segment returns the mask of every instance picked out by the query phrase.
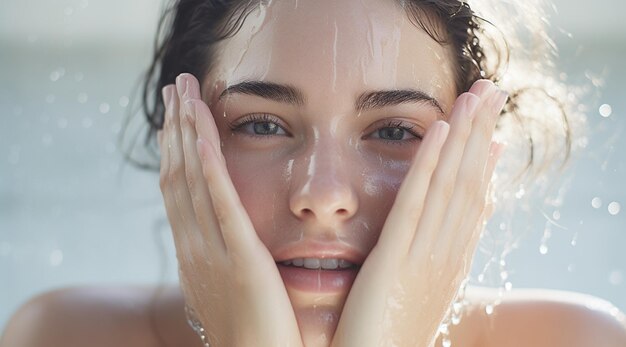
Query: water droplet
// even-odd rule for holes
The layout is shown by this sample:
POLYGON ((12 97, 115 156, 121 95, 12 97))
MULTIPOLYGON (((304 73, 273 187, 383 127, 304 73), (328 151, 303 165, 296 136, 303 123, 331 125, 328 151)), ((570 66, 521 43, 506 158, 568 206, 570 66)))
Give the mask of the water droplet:
POLYGON ((524 188, 523 185, 520 185, 520 189, 515 193, 515 197, 518 199, 521 199, 525 194, 526 193, 524 188))
POLYGON ((128 106, 129 102, 129 98, 125 96, 121 96, 119 100, 119 104, 122 108, 126 108, 128 106))
POLYGON ((614 270, 610 272, 609 277, 609 283, 612 285, 617 286, 622 284, 624 279, 623 276, 622 272, 619 270, 614 270))
POLYGON ((88 100, 88 96, 87 94, 83 92, 84 93, 79 93, 77 99, 79 103, 83 104, 87 102, 88 100))
POLYGON ((555 220, 559 220, 561 216, 560 212, 558 211, 554 211, 552 215, 553 219, 555 220))
POLYGON ((614 202, 609 203, 608 208, 607 206, 608 212, 612 215, 616 215, 620 212, 621 206, 618 202, 612 201, 614 202))
POLYGON ((57 249, 56 249, 52 251, 50 255, 49 260, 51 266, 54 267, 61 265, 63 261, 63 253, 61 250, 57 249))
POLYGON ((485 306, 485 311, 487 315, 489 315, 493 314, 494 309, 493 305, 489 305, 491 304, 485 306))
POLYGON ((58 128, 63 129, 67 128, 68 122, 66 118, 60 118, 57 120, 57 124, 58 128))
POLYGON ((448 328, 448 324, 446 323, 441 323, 439 327, 439 332, 442 334, 448 334, 449 332, 448 328))
POLYGON ((601 116, 605 118, 608 117, 612 114, 612 107, 608 104, 604 104, 599 107, 599 112, 601 116))
POLYGON ((93 124, 93 120, 90 118, 86 117, 84 118, 83 118, 81 123, 84 129, 85 128, 90 128, 93 124))
POLYGON ((451 318, 451 321, 453 325, 457 325, 461 322, 461 318, 459 316, 455 315, 454 314, 451 318))
POLYGON ((42 144, 45 146, 50 146, 52 144, 53 140, 53 139, 52 135, 48 134, 45 134, 42 138, 42 144))
POLYGON ((107 103, 101 103, 99 107, 99 111, 103 114, 107 114, 110 110, 110 105, 107 103))
POLYGON ((572 246, 576 246, 577 243, 578 233, 576 232, 573 237, 570 243, 572 246))
POLYGON ((505 289, 506 291, 510 291, 512 288, 512 283, 510 282, 506 282, 505 285, 505 289))
POLYGON ((548 249, 547 245, 543 244, 541 244, 539 248, 539 250, 540 254, 544 255, 548 253, 548 249))
POLYGON ((508 272, 504 271, 503 270, 500 274, 500 276, 502 280, 506 280, 508 277, 508 272))
POLYGON ((598 197, 594 197, 591 202, 592 207, 598 209, 602 206, 602 200, 598 197))
POLYGON ((478 275, 477 279, 479 283, 482 283, 484 280, 484 273, 483 275, 482 273, 478 275))
POLYGON ((52 82, 56 82, 57 81, 62 77, 63 77, 65 73, 65 69, 61 68, 55 70, 50 73, 49 77, 52 82))
POLYGON ((449 338, 446 338, 442 339, 442 347, 451 347, 451 340, 449 338))

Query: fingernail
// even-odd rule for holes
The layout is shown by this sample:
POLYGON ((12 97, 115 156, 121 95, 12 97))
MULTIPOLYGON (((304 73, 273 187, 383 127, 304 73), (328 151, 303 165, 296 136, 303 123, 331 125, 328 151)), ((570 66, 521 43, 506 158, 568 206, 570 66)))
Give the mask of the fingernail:
POLYGON ((176 79, 176 86, 178 94, 181 99, 184 98, 186 99, 188 86, 188 82, 184 74, 180 74, 176 79))
POLYGON ((438 144, 442 145, 445 141, 449 132, 449 125, 447 122, 443 121, 437 121, 440 123, 439 126, 437 137, 438 144))
POLYGON ((472 93, 468 93, 465 102, 465 111, 467 116, 471 119, 475 118, 475 113, 477 107, 480 102, 480 98, 472 93))
POLYGON ((162 97, 165 107, 168 107, 171 101, 172 95, 172 90, 171 85, 167 85, 162 88, 162 97))

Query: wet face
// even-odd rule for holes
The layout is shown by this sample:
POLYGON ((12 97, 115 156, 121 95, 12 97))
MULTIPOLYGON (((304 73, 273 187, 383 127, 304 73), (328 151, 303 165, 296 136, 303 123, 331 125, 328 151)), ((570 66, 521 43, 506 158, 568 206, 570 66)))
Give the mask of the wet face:
MULTIPOLYGON (((217 65, 203 81, 203 97, 210 106, 220 133, 223 151, 232 180, 260 238, 278 262, 296 258, 336 258, 361 263, 376 243, 399 187, 420 144, 420 138, 434 121, 446 117, 456 97, 450 53, 409 21, 404 10, 394 1, 367 0, 351 1, 316 0, 275 1, 253 12, 237 35, 220 44, 217 65)), ((305 340, 316 340, 321 344, 331 338, 352 282, 358 270, 311 270, 278 265, 305 340)), ((347 264, 329 261, 330 267, 347 264)))

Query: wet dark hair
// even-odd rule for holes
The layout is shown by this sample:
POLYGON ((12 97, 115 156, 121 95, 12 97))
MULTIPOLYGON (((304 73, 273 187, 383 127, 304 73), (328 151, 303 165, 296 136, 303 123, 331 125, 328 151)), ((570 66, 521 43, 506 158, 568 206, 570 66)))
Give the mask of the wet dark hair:
MULTIPOLYGON (((450 47, 455 63, 455 84, 458 95, 468 90, 475 81, 482 78, 490 79, 510 94, 509 98, 497 128, 501 128, 505 125, 520 130, 516 135, 507 135, 506 140, 516 137, 524 139, 527 160, 522 163, 516 179, 529 172, 534 171, 533 177, 547 166, 555 162, 555 156, 562 157, 557 162, 566 163, 572 147, 571 106, 575 103, 567 101, 568 91, 560 84, 548 78, 545 70, 549 68, 551 41, 547 40, 544 45, 531 52, 530 46, 519 43, 511 33, 505 33, 490 22, 477 15, 467 2, 456 0, 396 0, 406 9, 408 18, 437 42, 450 47), (518 49, 527 54, 519 54, 519 60, 527 64, 517 64, 516 69, 522 71, 521 78, 511 83, 505 81, 511 57, 511 41, 516 41, 518 49), (544 60, 541 64, 536 64, 538 58, 544 60), (514 122, 503 122, 507 117, 514 122), (546 114, 537 115, 537 109, 546 114), (561 144, 555 150, 553 143, 561 144), (533 82, 520 81, 525 78, 533 82)), ((128 159, 138 167, 158 169, 158 151, 155 144, 156 132, 162 128, 164 112, 161 90, 164 86, 174 83, 177 75, 184 72, 193 73, 201 82, 212 69, 217 53, 217 43, 236 34, 249 14, 258 6, 266 4, 268 0, 174 0, 165 10, 159 22, 152 61, 143 81, 142 110, 149 127, 143 142, 157 162, 152 164, 136 160, 130 151, 126 152, 128 159)))

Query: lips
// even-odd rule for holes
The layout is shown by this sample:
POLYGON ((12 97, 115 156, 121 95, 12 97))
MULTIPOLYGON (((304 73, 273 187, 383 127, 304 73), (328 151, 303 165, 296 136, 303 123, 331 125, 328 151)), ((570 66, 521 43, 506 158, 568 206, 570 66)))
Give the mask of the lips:
POLYGON ((358 273, 360 267, 365 259, 365 255, 355 248, 343 243, 335 243, 308 241, 301 241, 276 252, 275 258, 281 276, 286 287, 291 289, 309 292, 321 292, 328 293, 349 291, 358 273))

